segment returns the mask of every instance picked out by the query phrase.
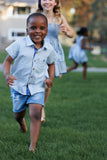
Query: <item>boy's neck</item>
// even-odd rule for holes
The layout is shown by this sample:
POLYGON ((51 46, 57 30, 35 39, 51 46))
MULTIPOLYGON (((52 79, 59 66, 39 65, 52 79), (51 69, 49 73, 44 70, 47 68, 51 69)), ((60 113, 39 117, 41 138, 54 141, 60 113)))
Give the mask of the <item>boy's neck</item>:
POLYGON ((37 49, 38 49, 42 48, 43 44, 43 40, 41 43, 36 43, 35 45, 37 49))

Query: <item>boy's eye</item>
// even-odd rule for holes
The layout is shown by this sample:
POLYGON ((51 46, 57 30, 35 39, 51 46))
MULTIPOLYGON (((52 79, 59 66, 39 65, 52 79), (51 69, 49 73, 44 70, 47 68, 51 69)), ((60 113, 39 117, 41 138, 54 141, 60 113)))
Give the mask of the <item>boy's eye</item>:
POLYGON ((46 28, 43 26, 39 28, 42 30, 44 30, 46 28))
POLYGON ((35 30, 37 28, 35 27, 31 27, 32 30, 35 30))

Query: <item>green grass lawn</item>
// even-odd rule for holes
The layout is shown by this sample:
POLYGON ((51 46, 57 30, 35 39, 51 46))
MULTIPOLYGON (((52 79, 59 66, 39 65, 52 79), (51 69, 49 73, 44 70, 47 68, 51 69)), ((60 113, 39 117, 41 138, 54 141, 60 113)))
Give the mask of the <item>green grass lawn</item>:
POLYGON ((3 51, 0 51, 0 63, 3 63, 4 60, 7 55, 7 52, 5 50, 1 50, 3 51))
POLYGON ((2 72, 0 72, 0 160, 62 160, 107 160, 107 73, 88 73, 86 81, 82 80, 82 73, 70 72, 61 78, 63 79, 55 78, 54 82, 54 86, 52 87, 52 91, 46 105, 46 122, 41 125, 41 129, 39 138, 37 146, 36 154, 30 153, 28 151, 30 140, 29 128, 30 122, 28 111, 25 118, 28 128, 28 132, 23 134, 19 132, 18 125, 14 119, 12 109, 12 105, 9 88, 6 86, 2 72))

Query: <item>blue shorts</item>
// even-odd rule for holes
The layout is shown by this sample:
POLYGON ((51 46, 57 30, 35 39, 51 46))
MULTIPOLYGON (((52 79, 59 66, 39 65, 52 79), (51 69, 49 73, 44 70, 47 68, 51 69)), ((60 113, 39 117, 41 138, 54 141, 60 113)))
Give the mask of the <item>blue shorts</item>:
POLYGON ((11 96, 13 103, 13 112, 17 113, 22 111, 26 109, 28 106, 28 104, 32 103, 37 104, 44 105, 44 97, 45 93, 44 92, 40 92, 33 95, 23 95, 18 92, 12 88, 11 89, 11 96))

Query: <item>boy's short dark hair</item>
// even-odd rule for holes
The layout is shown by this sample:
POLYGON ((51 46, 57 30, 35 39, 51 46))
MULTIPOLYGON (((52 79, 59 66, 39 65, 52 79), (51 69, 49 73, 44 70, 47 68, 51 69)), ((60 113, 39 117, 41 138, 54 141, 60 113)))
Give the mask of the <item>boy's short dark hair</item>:
POLYGON ((35 17, 39 17, 40 16, 44 18, 46 22, 47 25, 48 23, 48 21, 46 16, 41 13, 33 13, 29 15, 26 22, 27 27, 30 19, 30 18, 35 17))

